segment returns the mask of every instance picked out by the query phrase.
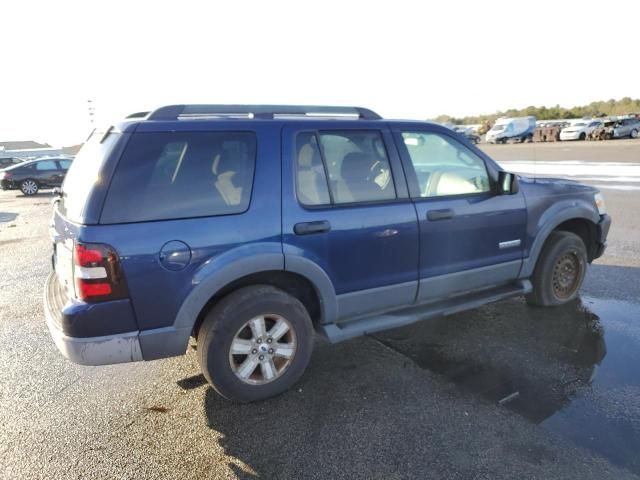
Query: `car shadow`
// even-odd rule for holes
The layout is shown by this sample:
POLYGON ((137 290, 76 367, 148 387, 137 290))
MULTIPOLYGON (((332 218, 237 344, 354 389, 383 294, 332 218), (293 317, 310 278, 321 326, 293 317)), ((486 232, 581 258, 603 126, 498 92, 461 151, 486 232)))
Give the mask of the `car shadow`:
MULTIPOLYGON (((295 388, 273 399, 251 404, 239 405, 224 400, 210 388, 206 392, 204 407, 209 427, 221 434, 219 442, 226 454, 240 461, 229 465, 239 478, 406 478, 429 466, 434 457, 455 463, 459 469, 472 475, 478 466, 473 458, 497 440, 475 438, 468 430, 469 419, 458 411, 456 402, 490 404, 510 409, 537 424, 568 404, 579 391, 589 385, 595 369, 606 354, 602 327, 597 316, 578 300, 561 308, 543 309, 528 307, 522 299, 512 299, 497 304, 444 318, 428 320, 406 327, 334 345, 318 341, 307 373, 295 388)), ((480 431, 498 428, 482 415, 474 418, 480 431)), ((506 441, 511 434, 502 432, 506 441)))
POLYGON ((52 198, 53 196, 53 192, 52 190, 48 190, 44 191, 41 190, 36 193, 32 195, 25 195, 19 192, 17 192, 15 196, 16 198, 29 199, 33 199, 52 198))

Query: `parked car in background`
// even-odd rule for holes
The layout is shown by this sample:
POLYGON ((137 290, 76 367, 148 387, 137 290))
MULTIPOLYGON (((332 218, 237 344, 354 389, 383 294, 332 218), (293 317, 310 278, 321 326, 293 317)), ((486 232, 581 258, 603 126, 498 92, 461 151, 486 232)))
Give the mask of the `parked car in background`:
POLYGON ((597 128, 602 127, 602 122, 598 120, 581 120, 573 122, 571 125, 562 129, 560 133, 560 140, 564 141, 569 140, 584 140, 597 128))
POLYGON ((588 140, 596 141, 609 140, 613 138, 613 130, 617 122, 615 119, 608 118, 604 118, 600 120, 601 124, 592 131, 587 137, 588 140))
POLYGON ((365 108, 285 106, 172 105, 119 123, 103 131, 96 131, 83 146, 56 199, 50 227, 54 268, 45 287, 44 310, 49 330, 60 352, 78 364, 97 365, 157 359, 185 354, 191 336, 197 343, 197 358, 205 377, 222 396, 235 401, 261 400, 285 391, 300 378, 309 360, 315 331, 335 342, 473 308, 521 294, 534 306, 557 306, 575 300, 589 263, 603 254, 611 221, 598 189, 567 180, 525 178, 505 171, 491 158, 450 129, 429 122, 388 120, 365 108))
POLYGON ((60 187, 72 162, 69 158, 46 158, 25 162, 11 166, 5 169, 0 172, 0 185, 3 190, 19 189, 25 196, 35 195, 40 189, 60 187))
POLYGON ((23 160, 16 158, 9 157, 7 158, 0 158, 0 170, 4 169, 17 164, 23 163, 23 160))
POLYGON ((505 118, 498 119, 494 125, 487 133, 485 139, 487 143, 506 143, 509 141, 515 141, 524 142, 533 139, 533 133, 536 127, 536 118, 532 116, 527 117, 505 118))
POLYGON ((474 144, 478 144, 480 141, 480 137, 476 134, 474 133, 472 129, 464 127, 465 126, 457 126, 453 128, 455 132, 463 136, 467 139, 474 144))
POLYGON ((640 131, 640 119, 636 117, 632 117, 619 120, 613 128, 612 134, 613 138, 621 138, 625 137, 638 138, 640 131))

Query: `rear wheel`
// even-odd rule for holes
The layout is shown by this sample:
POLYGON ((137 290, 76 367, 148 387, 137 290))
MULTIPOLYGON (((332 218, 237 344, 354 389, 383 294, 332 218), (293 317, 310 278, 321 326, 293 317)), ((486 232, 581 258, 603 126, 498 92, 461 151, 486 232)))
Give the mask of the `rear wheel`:
POLYGON ((588 262, 585 245, 581 238, 570 232, 556 231, 551 233, 542 250, 534 271, 532 279, 533 290, 527 297, 527 302, 532 305, 543 306, 556 306, 564 304, 572 300, 576 297, 584 279, 588 262))
POLYGON ((630 133, 630 137, 634 139, 638 138, 638 133, 639 133, 637 129, 633 129, 630 133))
POLYGON ((34 195, 38 192, 39 188, 38 183, 31 179, 25 179, 27 180, 23 180, 20 184, 20 189, 22 193, 26 196, 29 196, 34 195))
POLYGON ((247 402, 265 399, 283 392, 291 387, 303 374, 311 355, 313 338, 313 327, 308 312, 299 300, 283 291, 269 285, 259 285, 239 289, 218 302, 207 315, 198 332, 198 359, 204 375, 217 392, 229 400, 247 402))
POLYGON ((579 140, 584 141, 586 138, 586 134, 587 133, 583 132, 579 135, 579 140))

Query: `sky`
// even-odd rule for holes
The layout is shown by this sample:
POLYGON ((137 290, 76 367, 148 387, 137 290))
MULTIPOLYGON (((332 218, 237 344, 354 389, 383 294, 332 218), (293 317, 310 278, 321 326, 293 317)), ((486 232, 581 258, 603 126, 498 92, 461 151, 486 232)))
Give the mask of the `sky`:
POLYGON ((609 7, 597 0, 523 1, 504 0, 419 2, 401 1, 212 1, 58 1, 4 0, 0 28, 0 141, 33 139, 59 146, 81 143, 90 131, 88 100, 95 106, 97 124, 109 123, 128 114, 174 103, 234 103, 347 105, 367 106, 387 118, 432 118, 440 114, 462 116, 536 105, 569 107, 612 98, 640 97, 640 0, 618 0, 609 7))

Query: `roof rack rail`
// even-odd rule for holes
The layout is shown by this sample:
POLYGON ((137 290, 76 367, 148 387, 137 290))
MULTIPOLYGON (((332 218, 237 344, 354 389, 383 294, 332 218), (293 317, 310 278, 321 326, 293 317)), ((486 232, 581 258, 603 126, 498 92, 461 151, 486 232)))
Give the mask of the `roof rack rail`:
POLYGON ((147 116, 151 112, 147 111, 145 112, 136 112, 126 116, 125 118, 129 119, 136 118, 143 118, 147 116))
MULTIPOLYGON (((147 120, 177 120, 181 118, 232 117, 244 117, 264 119, 272 119, 278 116, 293 116, 316 117, 339 116, 350 117, 354 116, 360 119, 373 120, 380 120, 381 116, 369 109, 358 107, 318 106, 284 105, 171 105, 158 108, 149 114, 147 120)), ((126 118, 138 118, 130 116, 126 118)))

